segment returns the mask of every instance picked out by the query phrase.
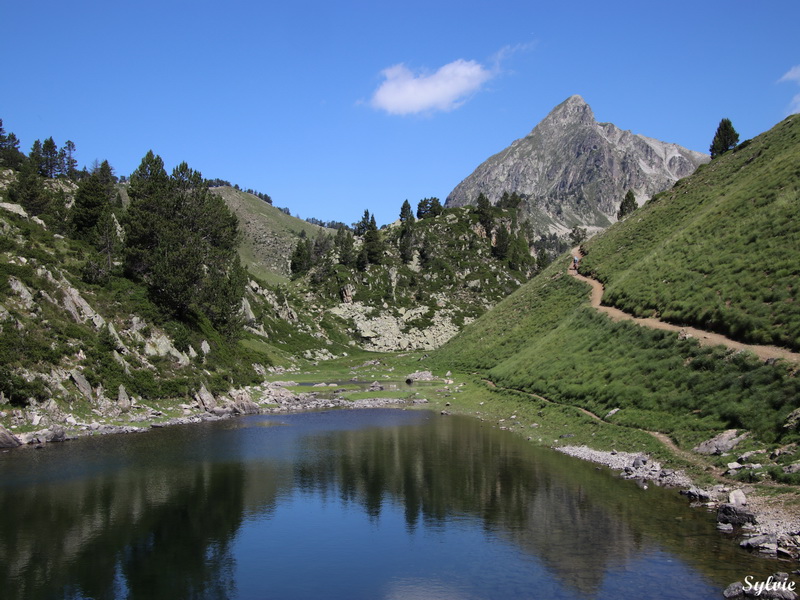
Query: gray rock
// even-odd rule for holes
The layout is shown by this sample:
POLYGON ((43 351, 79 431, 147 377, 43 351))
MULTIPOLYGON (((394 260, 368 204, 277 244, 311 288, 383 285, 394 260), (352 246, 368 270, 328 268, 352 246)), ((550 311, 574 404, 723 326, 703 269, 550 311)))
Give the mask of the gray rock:
POLYGON ((8 279, 8 283, 11 288, 17 295, 23 307, 27 310, 33 309, 35 305, 34 299, 32 293, 24 283, 15 277, 9 275, 8 279))
POLYGON ((374 382, 369 386, 368 391, 382 391, 385 389, 383 385, 376 381, 372 381, 374 382))
POLYGON ((200 406, 206 411, 211 412, 217 407, 217 403, 213 395, 208 391, 204 385, 202 385, 200 390, 195 394, 195 398, 200 406))
POLYGON ((83 396, 91 402, 93 399, 93 394, 92 387, 81 372, 74 368, 70 373, 70 377, 76 385, 83 396))
POLYGON ((729 497, 729 503, 737 507, 745 506, 747 503, 746 497, 744 493, 741 489, 737 489, 730 492, 729 497))
POLYGON ((22 444, 20 440, 1 425, 0 426, 0 448, 12 448, 20 446, 22 444))
POLYGON ((118 390, 118 397, 117 402, 119 409, 123 412, 128 412, 131 408, 131 401, 129 396, 124 386, 125 385, 120 384, 118 390))
POLYGON ((0 208, 17 215, 26 218, 29 216, 22 206, 18 204, 2 202, 0 204, 0 208))
POLYGON ((49 443, 56 442, 61 442, 65 441, 66 437, 66 431, 62 426, 58 425, 53 425, 47 429, 43 432, 44 434, 45 441, 49 443))
POLYGON ((539 233, 570 231, 577 218, 580 225, 604 227, 615 221, 619 204, 628 189, 632 189, 640 204, 658 192, 670 188, 677 180, 690 174, 701 164, 709 161, 708 155, 621 130, 611 123, 597 123, 590 107, 580 96, 572 96, 558 106, 525 137, 514 142, 506 149, 486 160, 448 195, 445 206, 450 207, 474 204, 481 192, 495 205, 504 192, 516 192, 526 198, 520 208, 522 214, 533 216, 531 222, 541 223, 539 233))
POLYGON ((706 455, 720 455, 731 450, 748 436, 747 432, 737 436, 738 430, 732 429, 721 433, 714 437, 696 446, 692 451, 706 455))
POLYGON ((729 504, 723 503, 718 506, 717 513, 717 521, 720 523, 728 523, 734 525, 755 524, 756 520, 754 514, 746 509, 729 504))
POLYGON ((201 344, 201 351, 204 355, 208 355, 210 353, 211 349, 209 343, 205 340, 203 340, 201 344))

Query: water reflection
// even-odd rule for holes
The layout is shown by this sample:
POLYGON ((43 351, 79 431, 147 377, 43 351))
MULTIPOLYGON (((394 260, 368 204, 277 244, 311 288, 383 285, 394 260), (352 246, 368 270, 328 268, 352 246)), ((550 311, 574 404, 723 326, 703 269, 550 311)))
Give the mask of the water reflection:
MULTIPOLYGON (((30 450, 0 454, 0 588, 5 598, 207 598, 264 597, 263 556, 273 568, 269 584, 274 597, 313 597, 322 589, 328 597, 354 597, 353 581, 365 588, 362 597, 411 597, 425 590, 443 597, 503 597, 536 587, 560 598, 618 597, 620 581, 633 581, 631 571, 648 574, 645 586, 673 572, 663 564, 683 562, 691 580, 723 586, 745 573, 766 575, 776 569, 766 561, 754 562, 715 532, 713 519, 699 511, 689 511, 673 492, 640 489, 568 457, 534 449, 520 439, 470 419, 443 418, 429 413, 373 410, 246 418, 222 423, 172 428, 137 436, 80 440, 39 452, 30 450), (298 524, 327 527, 338 532, 323 543, 303 538, 298 524), (457 544, 463 546, 444 559, 438 572, 430 557, 457 544), (474 554, 504 558, 485 565, 474 554), (392 552, 394 561, 376 561, 382 552, 392 552), (347 556, 362 556, 357 569, 347 556), (307 564, 318 565, 309 580, 307 564), (358 540, 379 546, 357 547, 358 540)), ((694 597, 685 590, 677 594, 650 597, 694 597)))

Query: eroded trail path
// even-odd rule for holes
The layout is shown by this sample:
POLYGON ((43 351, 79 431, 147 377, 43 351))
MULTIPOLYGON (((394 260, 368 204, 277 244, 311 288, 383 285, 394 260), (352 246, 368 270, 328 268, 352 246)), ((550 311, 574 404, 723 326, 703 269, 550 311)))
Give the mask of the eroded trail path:
MULTIPOLYGON (((680 326, 665 322, 655 318, 638 318, 614 307, 602 305, 602 299, 604 291, 603 283, 580 274, 570 265, 567 272, 577 279, 585 282, 591 286, 591 306, 597 310, 609 316, 612 320, 617 321, 627 320, 649 328, 678 332, 697 339, 701 345, 706 346, 722 345, 735 350, 748 350, 763 360, 772 359, 781 359, 800 365, 800 353, 794 352, 787 349, 774 346, 748 344, 736 341, 723 335, 687 326, 680 326)), ((573 256, 583 257, 578 247, 571 251, 573 256)))

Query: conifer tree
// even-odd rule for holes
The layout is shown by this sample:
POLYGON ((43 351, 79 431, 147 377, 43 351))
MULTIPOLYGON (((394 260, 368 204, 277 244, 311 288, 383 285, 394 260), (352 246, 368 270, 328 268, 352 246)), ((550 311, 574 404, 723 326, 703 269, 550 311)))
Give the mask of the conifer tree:
POLYGON ((479 223, 482 225, 487 236, 490 236, 494 225, 494 213, 492 205, 486 196, 481 192, 477 198, 475 211, 478 217, 479 223))
POLYGON ((634 194, 632 190, 628 190, 620 205, 617 215, 617 219, 621 220, 635 210, 636 210, 637 206, 634 194))
POLYGON ((739 135, 734 128, 729 118, 723 118, 720 122, 710 147, 711 158, 713 159, 730 150, 737 146, 739 139, 739 135))
POLYGON ((184 163, 175 168, 171 176, 167 176, 161 159, 150 151, 132 175, 130 189, 131 203, 125 218, 126 241, 125 266, 128 274, 146 283, 154 300, 181 319, 193 311, 204 313, 225 333, 234 334, 239 328, 238 313, 247 277, 237 255, 238 223, 236 216, 227 208, 222 199, 210 192, 200 173, 191 169, 184 163))
POLYGON ((364 248, 367 255, 367 259, 370 264, 381 264, 384 249, 380 233, 378 230, 374 216, 371 216, 368 228, 364 236, 364 248))

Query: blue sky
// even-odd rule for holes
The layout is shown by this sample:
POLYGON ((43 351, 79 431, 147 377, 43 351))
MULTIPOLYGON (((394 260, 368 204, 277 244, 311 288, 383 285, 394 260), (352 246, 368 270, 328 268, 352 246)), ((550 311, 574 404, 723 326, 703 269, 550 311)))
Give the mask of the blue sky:
POLYGON ((663 2, 408 1, 400 2, 273 2, 144 0, 137 2, 6 1, 0 4, 0 55, 4 56, 0 87, 0 117, 27 153, 34 140, 53 136, 59 146, 72 139, 81 166, 107 158, 118 175, 130 175, 150 148, 162 157, 170 170, 183 160, 209 178, 218 177, 271 195, 276 206, 288 207, 294 215, 352 223, 368 208, 380 224, 396 220, 402 203, 436 195, 441 200, 485 159, 527 134, 550 110, 572 94, 580 94, 593 108, 597 120, 706 153, 720 118, 729 117, 743 140, 765 131, 792 112, 800 112, 800 3, 796 0, 663 2))

